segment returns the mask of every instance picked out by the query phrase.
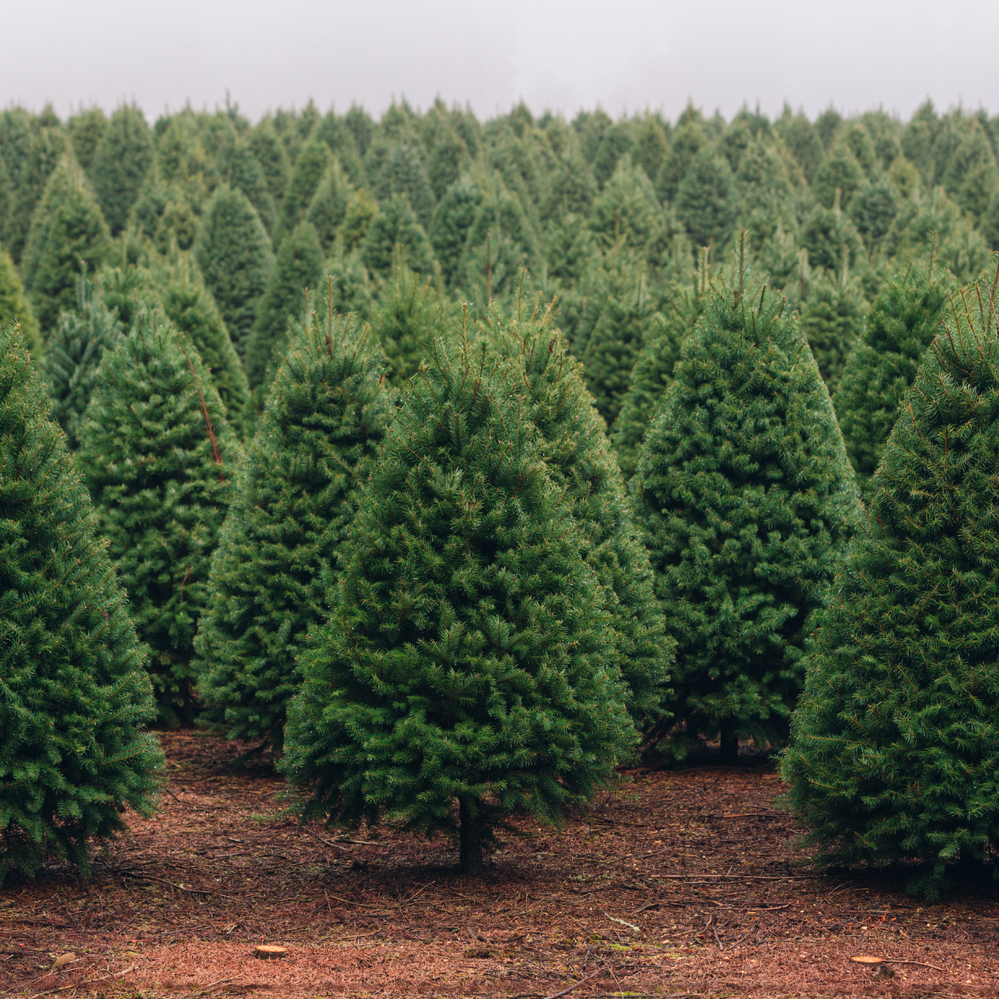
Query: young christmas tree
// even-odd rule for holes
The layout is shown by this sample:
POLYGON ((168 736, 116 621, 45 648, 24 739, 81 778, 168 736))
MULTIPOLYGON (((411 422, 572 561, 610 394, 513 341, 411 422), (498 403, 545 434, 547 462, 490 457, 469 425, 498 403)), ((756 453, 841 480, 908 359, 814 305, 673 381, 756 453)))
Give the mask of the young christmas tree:
POLYGON ((277 749, 281 748, 288 701, 302 681, 297 660, 309 630, 322 624, 327 614, 325 593, 336 573, 336 555, 357 512, 356 490, 367 475, 390 418, 392 398, 383 383, 384 355, 355 319, 339 315, 330 290, 324 311, 294 325, 289 344, 238 477, 233 500, 211 568, 209 604, 196 639, 199 696, 214 727, 230 738, 268 738, 277 749))
POLYGON ((835 392, 848 357, 863 328, 866 303, 857 281, 850 276, 844 255, 844 262, 838 273, 822 273, 811 283, 807 298, 801 311, 801 328, 811 348, 822 376, 831 394, 835 392))
POLYGON ((322 280, 323 252, 314 226, 309 221, 301 221, 283 240, 277 255, 277 262, 260 303, 253 329, 246 346, 245 352, 247 377, 251 386, 261 385, 283 355, 289 320, 304 315, 307 291, 314 291, 322 280))
POLYGON ((605 428, 583 379, 582 367, 570 354, 563 334, 552 326, 550 309, 544 316, 489 324, 484 332, 491 350, 514 362, 522 372, 525 413, 541 436, 541 449, 553 481, 570 502, 583 544, 581 554, 596 573, 604 592, 604 607, 610 615, 618 667, 629 689, 628 705, 641 736, 653 742, 669 724, 667 677, 673 658, 674 641, 666 634, 662 609, 655 596, 651 568, 625 492, 622 475, 610 447, 605 428))
POLYGON ((324 175, 334 162, 334 158, 327 144, 316 136, 303 149, 295 164, 282 200, 283 230, 290 232, 303 219, 311 201, 324 175))
POLYGON ((194 255, 209 290, 215 299, 237 351, 245 355, 259 304, 274 268, 274 258, 269 238, 255 210, 242 192, 222 186, 212 198, 202 223, 194 250, 194 255))
POLYGON ((173 724, 192 717, 193 639, 206 602, 210 561, 231 496, 233 473, 240 451, 218 395, 192 344, 159 314, 147 314, 105 354, 79 433, 78 462, 97 509, 102 534, 110 540, 110 553, 129 596, 129 604, 140 638, 151 647, 150 668, 161 721, 173 724))
POLYGON ((930 267, 910 268, 884 284, 870 307, 861 338, 849 356, 833 400, 848 453, 863 488, 876 469, 886 442, 899 415, 899 407, 914 381, 925 350, 939 330, 942 317, 948 301, 949 276, 930 267))
POLYGON ((290 177, 291 170, 286 149, 274 129, 273 122, 265 116, 248 134, 247 139, 250 148, 261 167, 271 196, 276 206, 280 205, 290 177))
POLYGON ((83 169, 89 172, 97 148, 108 126, 108 120, 103 110, 97 105, 81 110, 68 119, 67 128, 76 160, 83 169))
POLYGON ((999 845, 999 799, 994 788, 999 765, 999 668, 996 663, 999 537, 995 499, 999 483, 999 337, 995 283, 964 295, 944 312, 944 328, 929 347, 870 486, 868 529, 856 539, 807 659, 807 687, 793 719, 793 739, 782 760, 782 776, 791 785, 787 801, 821 848, 814 862, 881 867, 903 861, 922 861, 909 887, 936 900, 953 864, 981 865, 999 845))
POLYGON ((0 579, 0 776, 0 884, 12 867, 34 875, 48 854, 76 863, 84 875, 90 871, 90 843, 109 840, 126 829, 123 814, 128 808, 146 817, 153 812, 163 756, 153 737, 140 731, 153 712, 149 680, 144 669, 144 652, 127 613, 127 601, 98 533, 93 508, 56 425, 49 418, 47 396, 15 325, 0 328, 0 579))
POLYGON ((97 199, 113 235, 117 235, 127 224, 130 211, 138 196, 144 180, 153 162, 154 152, 153 140, 142 112, 136 105, 122 105, 112 114, 102 138, 96 149, 89 169, 97 199))
POLYGON ((393 195, 387 203, 380 206, 367 228, 361 249, 361 258, 366 267, 377 276, 382 277, 389 275, 397 246, 403 248, 407 265, 417 273, 429 275, 433 270, 433 253, 426 233, 405 196, 393 195))
POLYGON ((567 503, 548 477, 534 429, 518 407, 513 371, 499 370, 475 347, 452 360, 439 343, 434 361, 421 371, 395 420, 359 502, 360 510, 343 551, 329 622, 315 631, 302 660, 305 681, 289 710, 284 768, 302 795, 302 815, 349 827, 387 819, 424 834, 443 831, 459 839, 462 871, 476 873, 483 864, 483 851, 502 815, 518 807, 548 822, 558 822, 567 806, 585 800, 633 750, 635 737, 606 637, 609 625, 595 576, 579 553, 582 543, 567 503))
POLYGON ((50 335, 45 356, 44 374, 52 406, 52 416, 64 430, 68 449, 77 447, 79 426, 89 401, 103 353, 114 345, 123 334, 123 327, 116 314, 108 309, 93 281, 83 274, 78 282, 76 310, 61 313, 55 328, 50 335))
POLYGON ((726 159, 712 146, 707 146, 694 157, 677 190, 676 209, 678 219, 682 223, 695 247, 713 246, 717 253, 726 245, 734 230, 736 211, 731 170, 726 159))
POLYGON ((69 144, 63 129, 55 127, 43 127, 35 133, 18 176, 18 180, 3 232, 3 240, 9 253, 16 263, 20 264, 22 255, 36 208, 46 189, 49 179, 69 150, 69 144))
POLYGON ((0 328, 5 328, 13 322, 20 325, 25 347, 36 361, 42 357, 43 346, 38 324, 26 295, 15 265, 7 252, 0 245, 0 328))
POLYGON ((329 253, 332 249, 339 231, 345 220, 353 189, 346 175, 335 161, 324 175, 308 207, 305 217, 315 228, 324 252, 329 253))
POLYGON ((277 212, 273 198, 268 188, 267 178, 248 141, 240 136, 223 148, 216 161, 216 167, 221 179, 231 187, 241 190, 256 210, 268 235, 273 239, 277 223, 277 212))
POLYGON ((742 264, 733 289, 721 281, 713 287, 701 318, 684 344, 659 413, 646 435, 633 485, 668 628, 678 642, 674 681, 677 719, 685 724, 667 749, 680 757, 698 736, 721 737, 722 757, 734 762, 740 737, 766 743, 785 738, 802 679, 801 654, 812 617, 834 575, 838 558, 861 513, 856 487, 825 385, 795 318, 780 297, 765 286, 747 287, 742 264))

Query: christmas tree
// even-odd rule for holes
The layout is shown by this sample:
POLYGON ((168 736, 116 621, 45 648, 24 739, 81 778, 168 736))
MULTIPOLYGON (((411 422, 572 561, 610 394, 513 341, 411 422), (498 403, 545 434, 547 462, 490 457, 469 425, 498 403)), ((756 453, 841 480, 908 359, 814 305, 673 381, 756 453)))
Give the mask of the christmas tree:
POLYGON ((37 361, 43 355, 43 346, 38 324, 26 295, 15 265, 5 250, 0 245, 0 328, 5 328, 14 322, 20 325, 25 347, 37 361))
POLYGON ((153 139, 142 112, 136 105, 122 105, 112 115, 101 140, 96 149, 89 169, 97 199, 113 235, 117 235, 126 225, 132 206, 135 202, 154 157, 153 139))
POLYGON ((579 555, 581 541, 569 507, 548 477, 533 428, 513 399, 519 381, 473 350, 452 360, 439 344, 434 361, 413 382, 359 501, 360 510, 344 549, 329 622, 316 631, 302 660, 305 680, 289 711, 284 769, 302 796, 302 815, 349 827, 386 818, 420 833, 443 831, 460 840, 461 869, 470 874, 482 868, 484 850, 503 814, 519 807, 548 822, 558 822, 568 805, 586 800, 632 750, 635 737, 605 635, 608 624, 595 576, 579 555))
MULTIPOLYGON (((380 206, 367 228, 361 249, 361 258, 366 267, 378 277, 384 277, 389 274, 397 247, 402 247, 408 267, 421 274, 430 274, 433 269, 433 253, 424 228, 419 222, 406 196, 393 195, 388 202, 380 206)), ((348 206, 348 218, 344 229, 348 229, 350 210, 348 206)))
POLYGON ((392 397, 383 384, 384 356, 356 320, 338 315, 330 292, 323 312, 293 326, 287 352, 276 375, 256 434, 239 473, 233 501, 212 566, 209 604, 196 640, 199 695, 211 723, 229 738, 268 738, 278 750, 281 746, 288 702, 302 680, 297 661, 308 631, 326 619, 325 593, 336 573, 336 557, 357 511, 356 491, 367 474, 389 421, 392 397))
POLYGON ((11 867, 33 876, 48 854, 76 863, 84 875, 90 872, 90 841, 104 842, 125 831, 124 810, 151 815, 163 757, 153 737, 141 733, 141 726, 152 714, 150 683, 144 669, 144 652, 127 613, 127 600, 99 538, 93 508, 55 424, 49 419, 47 397, 15 325, 0 329, 0 573, 0 770, 0 884, 11 867))
POLYGON ((833 400, 849 455, 861 484, 865 487, 876 468, 890 433, 899 415, 899 407, 912 384, 926 348, 937 333, 948 301, 949 276, 930 267, 910 268, 884 284, 871 305, 861 338, 848 358, 833 400))
POLYGON ((89 172, 97 148, 108 126, 108 120, 103 110, 96 106, 91 106, 71 116, 67 122, 67 128, 76 160, 83 169, 89 172))
POLYGON ((10 206, 3 233, 3 240, 12 258, 19 264, 29 232, 35 210, 46 189, 49 179, 68 151, 69 145, 63 129, 55 127, 43 127, 34 134, 22 166, 18 174, 17 184, 10 206))
POLYGON ((702 317, 684 344, 661 408, 646 436, 633 485, 668 628, 678 642, 674 680, 677 719, 685 724, 668 748, 680 757, 699 735, 721 738, 723 759, 735 760, 740 737, 764 744, 785 738, 802 679, 800 660, 812 613, 819 608, 841 552, 860 515, 856 486, 826 389, 796 321, 781 297, 763 286, 749 286, 741 263, 734 289, 720 280, 712 289, 702 317))
POLYGON ((999 537, 995 497, 999 484, 999 345, 994 284, 970 291, 944 313, 944 328, 928 348, 869 489, 869 526, 856 540, 807 658, 807 687, 794 717, 793 738, 780 767, 790 787, 787 801, 821 848, 814 862, 879 867, 902 861, 922 861, 909 889, 937 899, 952 864, 980 865, 999 843, 999 801, 995 785, 999 764, 999 670, 996 665, 999 537))
POLYGON ((282 202, 282 222, 284 230, 290 232, 303 219, 311 201, 323 177, 334 161, 328 145, 316 136, 303 149, 294 166, 282 202))
POLYGON ((206 600, 210 561, 231 496, 231 480, 240 452, 218 395, 192 344, 161 315, 146 313, 104 356, 79 433, 78 461, 98 512, 101 533, 110 540, 110 553, 129 596, 129 604, 140 638, 151 647, 150 667, 161 721, 172 724, 192 718, 193 706, 191 693, 193 640, 206 600))
POLYGON ((811 283, 801 314, 801 328, 811 348, 822 376, 831 393, 835 392, 848 357, 863 328, 866 304, 857 282, 851 276, 845 261, 838 273, 820 273, 811 283))

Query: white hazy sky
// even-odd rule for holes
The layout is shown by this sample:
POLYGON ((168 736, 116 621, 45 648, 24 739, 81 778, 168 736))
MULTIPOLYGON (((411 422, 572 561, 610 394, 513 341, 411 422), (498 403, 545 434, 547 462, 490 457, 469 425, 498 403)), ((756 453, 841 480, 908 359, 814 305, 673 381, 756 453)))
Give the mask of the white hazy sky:
POLYGON ((995 0, 740 0, 508 0, 504 4, 453 0, 285 0, 281 3, 243 0, 0 0, 0 106, 13 102, 37 109, 50 100, 62 116, 82 104, 98 103, 108 111, 123 99, 135 100, 152 120, 165 109, 223 105, 226 91, 253 120, 270 108, 302 106, 311 96, 323 111, 332 104, 344 111, 355 100, 377 115, 397 96, 424 108, 439 94, 447 103, 469 103, 481 117, 489 117, 523 99, 535 112, 549 108, 569 114, 598 104, 613 115, 651 106, 674 118, 690 98, 709 114, 718 108, 728 118, 744 103, 777 115, 785 100, 814 116, 830 105, 848 113, 880 106, 905 118, 929 95, 941 110, 957 104, 999 113, 999 2, 995 0))

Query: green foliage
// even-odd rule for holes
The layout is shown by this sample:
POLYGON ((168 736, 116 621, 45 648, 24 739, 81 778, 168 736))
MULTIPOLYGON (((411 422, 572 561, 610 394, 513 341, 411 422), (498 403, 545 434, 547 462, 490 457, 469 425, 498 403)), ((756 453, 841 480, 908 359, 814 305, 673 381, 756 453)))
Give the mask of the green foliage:
POLYGON ((463 871, 481 869, 483 843, 503 814, 519 807, 548 822, 557 822, 568 805, 586 800, 632 750, 635 738, 605 637, 608 621, 593 571, 578 557, 582 542, 568 505, 548 477, 534 430, 495 365, 463 355, 453 361, 439 345, 436 361, 413 382, 359 501, 360 509, 344 549, 328 623, 316 630, 302 661, 305 681, 289 710, 284 768, 302 795, 302 814, 339 825, 376 824, 382 817, 427 834, 440 830, 460 837, 463 871))
POLYGON ((350 252, 361 249, 371 224, 378 212, 378 205, 367 193, 364 189, 360 188, 353 193, 348 202, 341 230, 345 250, 350 252))
POLYGON ((76 160, 84 170, 89 172, 97 148, 108 126, 108 119, 101 107, 94 106, 81 110, 68 119, 67 128, 76 160))
POLYGON ((263 170, 247 140, 239 138, 224 147, 217 160, 217 168, 220 178, 232 188, 240 189, 256 210, 268 234, 273 237, 277 222, 277 211, 263 170))
POLYGON ((622 476, 610 446, 604 424, 583 381, 581 365, 570 356, 564 336, 551 325, 550 312, 542 317, 496 324, 486 331, 490 348, 515 361, 522 371, 525 413, 540 434, 542 452, 552 480, 570 502, 582 540, 581 555, 594 570, 603 589, 603 605, 610 616, 617 664, 629 690, 628 705, 639 733, 647 740, 662 735, 669 719, 667 682, 675 644, 666 634, 662 610, 654 594, 652 571, 625 493, 622 476))
POLYGON ((800 659, 812 617, 834 575, 838 557, 860 514, 855 483, 829 399, 808 346, 780 296, 763 287, 729 288, 722 281, 712 289, 703 315, 684 344, 661 408, 647 433, 633 484, 666 621, 678 643, 674 681, 677 719, 684 724, 667 749, 680 757, 698 736, 721 736, 723 752, 731 758, 741 736, 763 744, 784 738, 803 677, 800 659))
POLYGON ((843 208, 847 208, 854 193, 863 183, 864 175, 862 170, 849 146, 845 143, 839 143, 828 155, 816 172, 812 190, 817 201, 826 208, 832 208, 838 190, 839 194, 839 203, 843 208))
POLYGON ((459 275, 459 267, 469 233, 475 221, 484 197, 482 188, 466 173, 453 183, 442 196, 435 209, 429 232, 429 238, 442 270, 442 275, 449 285, 453 285, 459 275))
POLYGON ((366 269, 360 259, 358 253, 336 255, 324 263, 323 272, 328 280, 328 286, 337 310, 344 313, 353 313, 363 321, 370 319, 373 306, 373 288, 366 269))
POLYGON ((313 197, 323 177, 335 160, 328 145, 319 138, 313 138, 303 149, 294 166, 282 202, 283 227, 289 232, 303 219, 313 197))
POLYGON ((731 171, 727 161, 712 146, 698 152, 685 174, 676 194, 676 213, 695 247, 713 245, 717 252, 727 243, 734 229, 735 219, 731 171))
POLYGON ((238 474, 234 496, 211 569, 209 604, 196 640, 199 697, 206 708, 204 718, 229 738, 265 738, 281 748, 288 702, 302 680, 298 661, 309 630, 322 624, 327 614, 325 595, 336 574, 336 558, 357 511, 357 490, 370 468, 389 421, 392 398, 382 382, 384 356, 354 319, 335 314, 335 303, 328 299, 325 312, 294 325, 287 353, 278 370, 256 434, 238 474))
POLYGON ((315 292, 322 278, 323 250, 314 226, 309 221, 302 221, 285 237, 278 252, 276 265, 261 301, 255 323, 245 351, 247 376, 251 386, 261 385, 283 355, 289 320, 304 315, 308 291, 315 292))
POLYGON ((125 227, 131 209, 137 198, 154 156, 152 137, 142 112, 136 105, 122 105, 112 114, 105 131, 93 154, 93 160, 88 169, 93 181, 94 191, 111 231, 115 235, 125 227))
POLYGON ((848 265, 853 265, 863 253, 863 243, 850 217, 839 209, 838 203, 834 201, 832 209, 816 203, 806 218, 800 234, 800 243, 808 252, 808 261, 812 266, 834 271, 842 267, 845 254, 848 265))
POLYGON ((190 719, 194 709, 191 696, 193 639, 206 602, 209 567, 231 496, 233 471, 240 457, 237 441, 225 417, 222 403, 191 342, 160 315, 148 313, 104 355, 79 433, 78 463, 97 509, 101 533, 109 540, 109 551, 129 598, 129 604, 140 638, 151 647, 150 671, 157 700, 159 721, 173 724, 190 719))
POLYGON ((807 659, 807 688, 794 717, 793 740, 782 761, 782 775, 790 785, 788 802, 820 847, 815 863, 880 867, 902 861, 921 861, 909 888, 936 900, 953 863, 985 863, 999 842, 999 800, 995 785, 999 762, 995 607, 999 598, 996 491, 999 487, 999 341, 996 328, 995 285, 970 292, 944 320, 945 330, 930 344, 869 489, 870 526, 856 540, 807 659))
POLYGON ((600 246, 607 248, 623 243, 644 256, 649 246, 658 234, 661 210, 652 185, 641 168, 633 166, 630 157, 625 154, 593 204, 590 225, 600 246))
POLYGON ((39 324, 46 332, 54 326, 60 311, 73 307, 76 301, 76 285, 81 272, 99 270, 109 259, 113 250, 109 232, 97 203, 87 185, 82 171, 76 163, 67 159, 53 172, 34 217, 24 253, 22 268, 28 276, 27 286, 39 324))
POLYGON ((18 187, 23 167, 28 158, 32 141, 32 117, 25 109, 15 106, 9 106, 0 112, 0 156, 6 164, 13 185, 18 187))
POLYGON ((155 739, 139 730, 152 711, 149 680, 144 671, 144 653, 128 615, 126 598, 98 535, 93 508, 56 425, 50 419, 45 391, 15 326, 6 324, 0 333, 0 571, 0 835, 0 884, 11 867, 34 876, 48 854, 76 863, 85 876, 90 870, 90 843, 106 841, 127 830, 123 812, 128 808, 145 817, 153 813, 163 758, 155 739))
POLYGON ((237 350, 244 354, 256 316, 258 305, 265 292, 274 267, 274 259, 269 238, 255 210, 242 192, 223 186, 214 195, 205 214, 194 249, 194 257, 217 304, 237 350))
POLYGON ((373 194, 380 203, 390 200, 393 195, 406 197, 421 225, 429 226, 436 201, 424 163, 423 150, 414 142, 398 142, 392 146, 381 169, 374 178, 373 194))
POLYGON ((812 182, 824 156, 822 144, 813 125, 803 113, 793 114, 789 106, 785 104, 782 114, 775 122, 774 128, 798 163, 808 181, 812 182))
POLYGON ((696 121, 686 121, 674 130, 669 151, 657 178, 655 178, 656 192, 663 203, 674 201, 680 186, 689 169, 700 150, 707 144, 708 140, 700 124, 696 121))
POLYGON ((20 277, 9 254, 0 245, 0 329, 5 329, 14 322, 20 325, 23 338, 23 345, 37 362, 43 356, 43 346, 38 323, 24 290, 20 277))
POLYGON ((831 394, 835 392, 848 357, 863 329, 865 306, 862 293, 855 280, 850 278, 848 270, 844 267, 837 272, 821 272, 811 284, 806 301, 801 312, 801 328, 811 348, 821 374, 831 394))
POLYGON ((361 249, 361 258, 366 267, 375 275, 384 276, 390 272, 397 246, 403 249, 407 266, 418 273, 429 274, 433 271, 433 253, 425 231, 419 222, 407 198, 399 195, 393 195, 388 202, 380 206, 367 228, 361 249))
POLYGON ((83 274, 78 281, 76 309, 60 313, 57 324, 50 334, 45 355, 44 373, 52 408, 52 416, 62 428, 66 436, 67 447, 72 450, 77 447, 79 426, 89 401, 103 354, 118 341, 124 331, 116 313, 108 309, 93 281, 83 274))
POLYGON ((948 159, 941 179, 945 188, 961 208, 977 220, 984 214, 992 199, 999 194, 999 172, 993 147, 983 129, 979 127, 972 127, 967 132, 954 152, 948 159))
POLYGON ((904 397, 914 382, 925 350, 939 330, 947 300, 949 283, 946 276, 927 273, 930 268, 910 268, 884 284, 870 306, 862 335, 848 359, 833 400, 849 455, 861 484, 864 488, 877 466, 904 397))
POLYGON ((273 124, 269 118, 264 118, 251 131, 247 137, 248 144, 263 172, 270 194, 276 205, 280 202, 288 185, 291 169, 286 150, 274 129, 273 124))
POLYGON ((352 184, 360 186, 367 183, 359 149, 355 138, 343 117, 339 116, 331 109, 317 127, 313 137, 321 139, 326 143, 337 162, 349 178, 352 184))
POLYGON ((18 182, 10 207, 3 235, 5 244, 12 258, 19 264, 29 232, 35 210, 46 189, 49 179, 70 148, 64 132, 60 128, 44 127, 34 135, 18 177, 18 182))
POLYGON ((849 214, 857 229, 869 248, 876 246, 888 232, 898 212, 900 199, 898 190, 888 174, 884 173, 871 183, 863 185, 854 195, 851 200, 849 214))
POLYGON ((305 218, 315 229, 324 252, 329 253, 332 249, 337 236, 346 219, 347 211, 353 193, 353 189, 347 177, 336 161, 324 175, 309 204, 305 218))

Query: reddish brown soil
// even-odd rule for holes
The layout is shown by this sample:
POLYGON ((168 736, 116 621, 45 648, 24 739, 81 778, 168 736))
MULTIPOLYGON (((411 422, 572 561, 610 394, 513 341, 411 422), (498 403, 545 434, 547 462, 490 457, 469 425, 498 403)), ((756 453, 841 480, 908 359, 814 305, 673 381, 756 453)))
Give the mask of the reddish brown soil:
POLYGON ((602 996, 889 997, 999 996, 999 892, 989 883, 962 884, 941 904, 929 905, 904 895, 904 875, 821 875, 797 866, 793 822, 773 805, 782 787, 769 764, 635 774, 558 832, 516 818, 524 837, 510 839, 481 879, 461 877, 450 845, 382 830, 351 836, 297 823, 282 813, 282 784, 264 760, 234 768, 238 748, 194 732, 164 734, 170 777, 162 812, 154 821, 131 820, 132 837, 101 856, 88 883, 64 867, 48 867, 33 881, 10 879, 0 891, 0 995, 113 997, 220 996, 491 996, 539 999, 568 993, 572 999, 602 996), (894 977, 878 978, 848 958, 862 953, 893 959, 894 977), (261 942, 286 946, 285 961, 255 961, 252 948, 261 942), (53 970, 54 958, 72 952, 77 960, 53 970))

